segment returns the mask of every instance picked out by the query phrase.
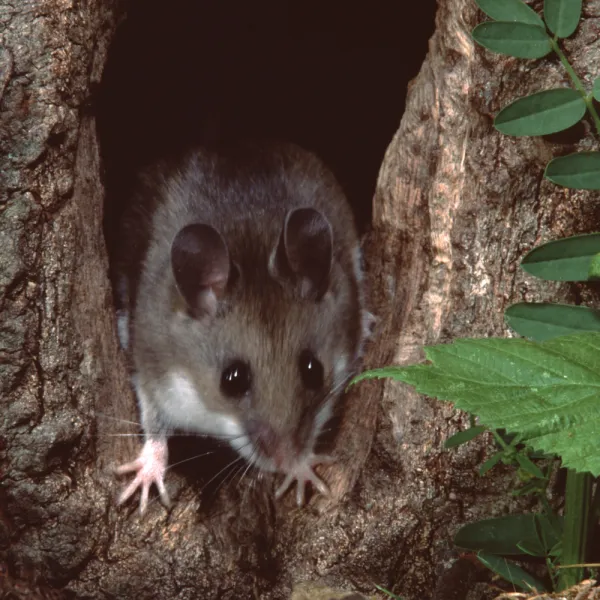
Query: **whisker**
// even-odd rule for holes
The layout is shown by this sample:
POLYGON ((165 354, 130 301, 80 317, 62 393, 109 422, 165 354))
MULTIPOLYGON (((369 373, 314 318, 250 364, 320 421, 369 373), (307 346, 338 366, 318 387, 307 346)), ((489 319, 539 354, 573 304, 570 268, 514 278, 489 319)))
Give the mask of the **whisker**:
MULTIPOLYGON (((245 444, 239 447, 239 448, 235 451, 239 453, 240 450, 253 446, 253 444, 251 440, 248 440, 245 444)), ((244 436, 243 435, 234 439, 241 439, 246 436, 244 436)))
MULTIPOLYGON (((217 451, 211 451, 193 456, 177 462, 167 466, 165 472, 166 472, 179 465, 186 462, 205 456, 211 454, 213 454, 217 451)), ((160 495, 157 495, 151 499, 147 504, 147 508, 149 508, 151 504, 160 500, 160 495)))
POLYGON ((247 434, 244 433, 237 435, 223 435, 219 436, 215 435, 210 437, 215 437, 213 438, 221 440, 233 441, 245 438, 247 434))
POLYGON ((348 375, 338 382, 328 393, 329 397, 330 396, 334 394, 337 394, 340 390, 345 389, 348 383, 352 378, 352 376, 348 375))
POLYGON ((240 464, 236 469, 232 469, 231 473, 224 477, 223 481, 218 485, 215 491, 215 496, 219 491, 220 489, 230 482, 234 480, 238 473, 240 473, 244 468, 244 464, 240 464))
POLYGON ((143 433, 117 433, 115 434, 107 434, 106 437, 142 437, 146 435, 143 433))
POLYGON ((202 492, 211 482, 229 468, 231 467, 240 461, 243 460, 242 456, 239 456, 236 458, 228 464, 217 473, 208 481, 203 485, 200 491, 202 492))
POLYGON ((189 457, 167 466, 166 472, 167 471, 175 467, 192 460, 206 456, 211 454, 215 454, 216 450, 212 451, 209 451, 189 457))
MULTIPOLYGON (((247 459, 247 464, 245 469, 243 469, 244 465, 242 465, 243 472, 241 473, 240 478, 237 485, 238 488, 241 483, 241 482, 248 471, 253 467, 258 451, 254 448, 249 459, 247 459)), ((239 474, 239 469, 238 472, 239 474)))
POLYGON ((111 420, 117 421, 123 423, 135 425, 141 427, 141 423, 125 419, 118 418, 111 415, 108 415, 104 413, 96 412, 96 416, 98 416, 111 420))
POLYGON ((114 433, 105 434, 105 437, 142 437, 156 435, 163 435, 169 438, 182 437, 192 437, 209 439, 213 439, 216 441, 222 441, 231 442, 245 437, 245 434, 242 434, 234 436, 225 434, 221 435, 202 433, 191 431, 165 430, 164 429, 154 432, 148 431, 144 432, 114 433))
POLYGON ((346 376, 346 377, 336 384, 330 389, 324 390, 320 398, 318 399, 317 403, 320 407, 327 402, 331 398, 337 395, 339 391, 346 387, 347 384, 351 378, 350 376, 346 376))
POLYGON ((242 473, 238 482, 237 486, 239 489, 239 487, 247 473, 251 469, 253 465, 253 461, 248 461, 248 464, 246 468, 242 473))
MULTIPOLYGON (((227 466, 232 466, 236 463, 244 460, 244 458, 240 453, 237 458, 227 466)), ((222 473, 227 467, 226 467, 220 471, 205 484, 207 485, 222 473)), ((221 483, 214 492, 218 492, 227 480, 226 476, 221 483)), ((252 443, 249 439, 248 442, 241 447, 238 451, 249 446, 252 446, 252 443)), ((237 474, 245 466, 242 464, 240 468, 233 473, 232 480, 237 474)), ((255 450, 250 457, 252 461, 256 451, 255 450)), ((253 463, 249 460, 250 464, 253 463)))
POLYGON ((163 431, 153 432, 129 433, 120 433, 106 434, 106 437, 140 437, 164 434, 167 437, 187 437, 210 438, 219 441, 225 440, 228 441, 238 439, 244 436, 241 435, 236 437, 226 436, 217 436, 209 434, 205 434, 194 432, 187 432, 167 431, 161 430, 163 431))
POLYGON ((230 472, 226 473, 222 480, 214 491, 215 496, 219 491, 227 482, 232 480, 239 471, 243 468, 243 464, 235 467, 233 465, 231 462, 230 467, 230 472))

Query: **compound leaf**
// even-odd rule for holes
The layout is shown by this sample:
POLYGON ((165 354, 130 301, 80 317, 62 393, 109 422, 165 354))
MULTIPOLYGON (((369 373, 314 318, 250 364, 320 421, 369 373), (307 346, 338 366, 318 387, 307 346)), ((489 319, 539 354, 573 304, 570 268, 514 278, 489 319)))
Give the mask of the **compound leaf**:
POLYGON ((576 30, 581 14, 582 4, 582 0, 544 0, 544 17, 549 29, 559 38, 569 37, 576 30))
POLYGON ((594 80, 593 85, 593 97, 598 101, 600 101, 600 77, 599 77, 594 80))
POLYGON ((548 163, 544 174, 547 179, 559 185, 569 188, 596 190, 600 190, 600 152, 589 151, 587 152, 579 152, 555 158, 548 163))
POLYGON ((537 341, 542 341, 561 336, 586 331, 595 331, 600 332, 600 312, 586 307, 560 304, 544 303, 517 303, 509 307, 505 312, 505 318, 510 327, 521 335, 537 341))
POLYGON ((568 88, 560 88, 540 92, 518 99, 507 106, 499 112, 494 121, 494 126, 502 133, 514 136, 525 136, 548 135, 568 128, 579 122, 586 112, 586 105, 581 95, 575 90, 568 88))
POLYGON ((497 21, 516 21, 544 27, 542 19, 537 13, 521 0, 475 0, 480 9, 493 19, 497 21))
POLYGON ((479 24, 473 31, 472 35, 475 41, 486 48, 494 52, 508 55, 519 58, 540 58, 548 54, 551 50, 550 40, 544 28, 540 26, 527 23, 503 21, 490 21, 479 24))
MULTIPOLYGON (((453 343, 426 347, 425 352, 430 363, 385 369, 386 375, 414 386, 418 392, 440 399, 453 402, 457 408, 478 416, 481 425, 521 434, 523 441, 536 450, 561 456, 564 466, 579 472, 590 472, 595 476, 600 475, 600 333, 589 332, 555 338, 539 343, 521 339, 490 338, 457 340, 453 343)), ((378 376, 372 373, 358 378, 378 376)))
POLYGON ((600 252, 600 233, 593 233, 570 237, 545 243, 531 250, 522 260, 521 267, 527 272, 542 279, 554 281, 587 281, 589 274, 589 270, 593 257, 600 252))

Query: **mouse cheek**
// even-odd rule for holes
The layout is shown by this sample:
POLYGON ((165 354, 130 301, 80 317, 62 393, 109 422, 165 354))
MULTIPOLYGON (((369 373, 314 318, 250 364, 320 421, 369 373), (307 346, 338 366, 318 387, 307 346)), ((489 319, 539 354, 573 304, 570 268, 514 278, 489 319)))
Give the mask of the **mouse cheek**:
POLYGON ((319 438, 324 431, 332 416, 333 413, 330 402, 325 402, 320 408, 301 423, 301 427, 299 433, 302 439, 306 440, 306 446, 305 450, 309 451, 313 450, 319 438))
POLYGON ((340 352, 333 364, 333 368, 334 388, 341 387, 342 382, 344 382, 348 376, 351 366, 351 362, 348 353, 344 352, 340 352))
POLYGON ((250 395, 246 395, 235 403, 236 404, 235 408, 235 412, 239 415, 240 419, 246 414, 251 413, 252 405, 252 400, 250 395))

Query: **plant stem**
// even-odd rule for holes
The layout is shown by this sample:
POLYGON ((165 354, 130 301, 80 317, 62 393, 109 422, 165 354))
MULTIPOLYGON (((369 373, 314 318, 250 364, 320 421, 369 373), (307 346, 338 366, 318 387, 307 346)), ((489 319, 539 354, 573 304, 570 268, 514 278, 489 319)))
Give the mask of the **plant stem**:
POLYGON ((597 132, 600 136, 600 117, 593 103, 593 97, 587 93, 580 79, 568 61, 565 55, 562 51, 556 39, 550 38, 550 42, 553 50, 558 56, 562 64, 572 81, 577 91, 579 91, 582 96, 588 111, 592 117, 597 132))
POLYGON ((547 556, 545 560, 546 562, 546 566, 550 580, 552 585, 552 589, 557 589, 557 571, 550 557, 547 556))
MULTIPOLYGON (((575 565, 585 563, 587 551, 591 502, 591 490, 593 479, 589 473, 578 473, 568 468, 567 473, 563 537, 562 542, 562 549, 561 566, 575 565)), ((584 571, 582 567, 559 569, 559 590, 564 590, 578 583, 583 579, 584 571)))
POLYGON ((498 444, 504 451, 508 450, 509 447, 498 433, 496 430, 491 430, 492 433, 495 439, 498 444))

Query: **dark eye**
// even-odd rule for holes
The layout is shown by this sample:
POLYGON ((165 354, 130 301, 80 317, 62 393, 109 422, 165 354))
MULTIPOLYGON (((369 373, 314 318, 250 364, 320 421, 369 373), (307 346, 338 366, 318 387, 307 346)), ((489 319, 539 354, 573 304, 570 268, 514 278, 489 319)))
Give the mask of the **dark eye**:
POLYGON ((245 362, 240 360, 236 360, 229 365, 223 372, 221 378, 221 389, 226 396, 235 397, 240 397, 246 394, 249 390, 251 386, 251 373, 250 366, 245 362))
POLYGON ((303 350, 300 355, 299 360, 299 367, 302 380, 304 384, 308 389, 317 390, 323 387, 324 379, 324 369, 322 363, 315 357, 313 353, 308 350, 303 350))

